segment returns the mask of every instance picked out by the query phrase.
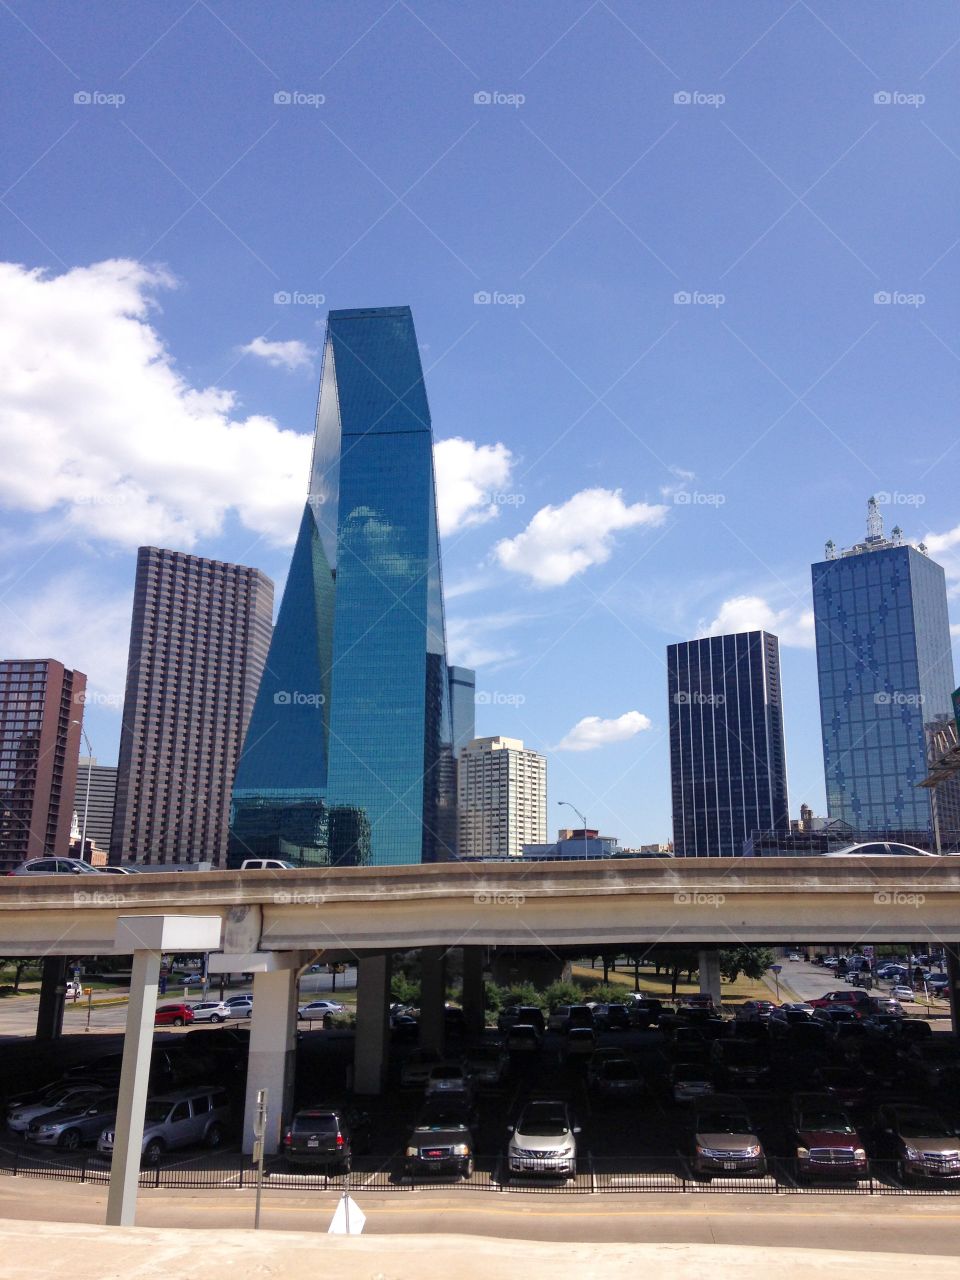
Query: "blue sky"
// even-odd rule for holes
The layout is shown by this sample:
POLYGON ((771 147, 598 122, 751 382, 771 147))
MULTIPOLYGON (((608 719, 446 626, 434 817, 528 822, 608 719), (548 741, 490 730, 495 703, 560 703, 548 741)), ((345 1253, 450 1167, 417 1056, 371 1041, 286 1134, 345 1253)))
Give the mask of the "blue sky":
POLYGON ((861 537, 868 495, 883 494, 886 524, 928 541, 948 570, 952 616, 960 623, 960 517, 956 506, 960 156, 960 18, 954 5, 863 3, 637 4, 622 0, 530 0, 472 5, 436 0, 317 0, 71 6, 16 0, 0 9, 5 60, 0 360, 2 652, 57 657, 89 672, 93 694, 86 725, 100 760, 115 761, 136 545, 147 541, 259 566, 282 585, 304 490, 326 308, 409 303, 418 326, 437 441, 439 471, 451 656, 478 667, 478 731, 515 735, 549 754, 550 828, 568 819, 555 802, 568 799, 627 844, 670 837, 664 646, 701 633, 764 625, 781 635, 791 807, 824 805, 808 571, 829 536, 845 546, 861 537))

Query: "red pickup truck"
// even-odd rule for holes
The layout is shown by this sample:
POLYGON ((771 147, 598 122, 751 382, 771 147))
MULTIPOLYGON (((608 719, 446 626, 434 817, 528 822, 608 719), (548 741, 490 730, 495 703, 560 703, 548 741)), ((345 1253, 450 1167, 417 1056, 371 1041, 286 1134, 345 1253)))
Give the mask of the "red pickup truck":
POLYGON ((875 1012, 869 994, 861 988, 853 988, 829 992, 818 998, 806 1002, 815 1008, 848 1007, 853 1009, 858 1016, 869 1016, 875 1012))

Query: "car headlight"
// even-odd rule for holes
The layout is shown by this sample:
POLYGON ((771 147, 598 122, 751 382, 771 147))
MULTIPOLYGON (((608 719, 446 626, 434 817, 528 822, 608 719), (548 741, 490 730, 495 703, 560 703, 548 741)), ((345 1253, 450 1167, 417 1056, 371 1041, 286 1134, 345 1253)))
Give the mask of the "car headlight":
POLYGON ((866 1151, 862 1148, 857 1148, 854 1152, 854 1158, 859 1161, 866 1160, 866 1151))
POLYGON ((49 1124, 45 1124, 40 1126, 38 1131, 44 1133, 56 1132, 57 1126, 49 1124))
POLYGON ((407 1158, 415 1158, 418 1154, 418 1148, 412 1146, 408 1146, 405 1153, 407 1158))
POLYGON ((466 1144, 455 1144, 452 1149, 454 1155, 459 1156, 468 1156, 470 1153, 470 1147, 466 1144))
POLYGON ((758 1157, 761 1153, 761 1147, 759 1143, 746 1149, 745 1155, 749 1157, 758 1157))
POLYGON ((796 1152, 797 1158, 804 1159, 809 1157, 809 1151, 806 1147, 798 1146, 796 1152))
POLYGON ((904 1153, 907 1159, 914 1160, 918 1158, 919 1155, 918 1150, 908 1145, 904 1147, 904 1153))

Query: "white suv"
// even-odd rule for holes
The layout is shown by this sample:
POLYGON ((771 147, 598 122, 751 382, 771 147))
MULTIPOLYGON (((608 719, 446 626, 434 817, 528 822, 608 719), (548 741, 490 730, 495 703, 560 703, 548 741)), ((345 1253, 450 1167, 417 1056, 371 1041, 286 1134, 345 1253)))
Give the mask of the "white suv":
POLYGON ((580 1127, 576 1125, 565 1102, 537 1100, 527 1104, 515 1126, 511 1126, 507 1157, 507 1166, 509 1175, 538 1173, 567 1178, 576 1176, 577 1148, 576 1135, 580 1133, 580 1127))

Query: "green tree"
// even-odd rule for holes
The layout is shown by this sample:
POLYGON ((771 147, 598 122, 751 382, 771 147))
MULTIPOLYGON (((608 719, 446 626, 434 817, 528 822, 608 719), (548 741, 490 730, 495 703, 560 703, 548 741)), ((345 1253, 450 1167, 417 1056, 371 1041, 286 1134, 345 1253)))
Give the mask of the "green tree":
POLYGON ((420 983, 409 978, 403 972, 393 974, 391 981, 391 999, 404 1005, 419 1006, 421 991, 420 983))
POLYGON ((557 981, 549 985, 544 991, 542 997, 547 1009, 551 1010, 560 1004, 573 1004, 580 1003, 583 997, 582 988, 574 982, 557 981))
POLYGON ((604 983, 596 983, 586 989, 581 996, 582 1000, 594 1001, 598 1003, 611 1004, 623 1003, 625 998, 625 988, 614 984, 604 983))
POLYGON ((720 970, 724 980, 733 983, 741 974, 756 981, 762 978, 775 960, 773 951, 769 947, 741 945, 734 948, 720 951, 720 970))

